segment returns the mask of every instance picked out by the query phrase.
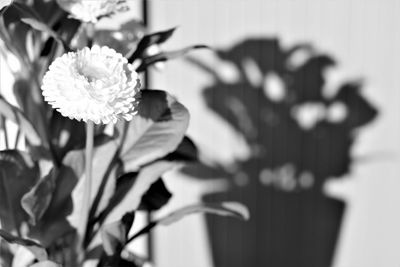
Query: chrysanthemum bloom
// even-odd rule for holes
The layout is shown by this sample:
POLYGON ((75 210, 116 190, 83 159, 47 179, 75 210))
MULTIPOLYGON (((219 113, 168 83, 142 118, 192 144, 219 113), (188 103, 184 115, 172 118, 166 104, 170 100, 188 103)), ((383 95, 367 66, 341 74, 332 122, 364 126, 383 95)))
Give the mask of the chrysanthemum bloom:
POLYGON ((106 124, 111 122, 116 123, 118 119, 131 120, 137 111, 137 104, 140 88, 140 81, 132 65, 128 63, 126 58, 112 49, 105 46, 101 47, 95 46, 90 49, 85 48, 77 52, 69 52, 56 59, 50 66, 43 79, 42 94, 47 102, 64 116, 73 119, 86 121, 90 120, 97 124, 102 123, 106 124))
POLYGON ((126 9, 125 0, 57 0, 57 1, 61 8, 70 13, 72 17, 73 17, 84 22, 90 22, 94 23, 97 22, 99 17, 106 16, 121 10, 126 9))

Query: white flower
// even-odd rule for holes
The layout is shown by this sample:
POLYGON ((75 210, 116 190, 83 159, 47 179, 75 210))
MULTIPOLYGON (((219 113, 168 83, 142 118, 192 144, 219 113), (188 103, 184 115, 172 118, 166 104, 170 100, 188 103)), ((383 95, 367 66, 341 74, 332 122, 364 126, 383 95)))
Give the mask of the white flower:
POLYGON ((137 105, 140 88, 140 83, 138 76, 132 65, 128 63, 126 58, 112 49, 105 46, 101 47, 94 45, 91 49, 85 48, 77 52, 69 52, 56 59, 50 66, 43 79, 42 94, 47 102, 64 116, 73 119, 86 121, 90 120, 97 124, 102 123, 106 124, 111 122, 116 123, 118 119, 131 120, 137 112, 137 105))
POLYGON ((84 22, 89 22, 96 23, 99 17, 108 15, 126 8, 125 1, 117 0, 57 0, 57 1, 61 8, 70 13, 72 17, 73 17, 84 22))

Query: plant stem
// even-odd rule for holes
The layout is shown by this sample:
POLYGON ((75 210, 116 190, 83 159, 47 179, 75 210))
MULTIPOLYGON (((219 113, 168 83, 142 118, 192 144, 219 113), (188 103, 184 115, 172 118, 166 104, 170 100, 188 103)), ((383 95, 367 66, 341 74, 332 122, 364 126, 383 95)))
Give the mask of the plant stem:
POLYGON ((14 148, 15 149, 19 148, 18 147, 19 142, 20 138, 21 132, 20 128, 18 128, 15 139, 14 148))
POLYGON ((0 124, 2 124, 3 128, 4 139, 5 143, 5 148, 8 149, 9 149, 8 133, 6 122, 5 118, 2 116, 0 116, 1 120, 1 123, 0 124))
POLYGON ((95 27, 94 23, 89 22, 85 24, 86 29, 87 41, 87 45, 89 48, 92 47, 93 43, 93 41, 95 33, 95 27))
POLYGON ((82 231, 81 236, 84 237, 89 219, 90 208, 91 198, 92 176, 92 171, 93 149, 94 127, 94 123, 89 120, 86 125, 86 137, 85 160, 85 167, 84 196, 83 211, 84 213, 82 217, 83 222, 81 223, 82 231))

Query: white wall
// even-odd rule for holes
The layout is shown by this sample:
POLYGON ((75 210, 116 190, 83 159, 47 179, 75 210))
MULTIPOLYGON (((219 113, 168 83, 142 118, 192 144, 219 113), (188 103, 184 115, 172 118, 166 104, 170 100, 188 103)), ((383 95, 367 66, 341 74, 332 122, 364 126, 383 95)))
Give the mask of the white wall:
MULTIPOLYGON (((400 84, 399 80, 400 62, 400 1, 394 0, 188 0, 151 0, 151 29, 159 30, 178 25, 179 29, 165 47, 172 49, 195 43, 203 43, 220 48, 227 47, 245 38, 254 36, 277 37, 287 46, 301 42, 310 42, 320 51, 333 55, 339 64, 329 75, 328 82, 333 86, 349 78, 365 78, 364 94, 380 112, 379 118, 362 131, 353 150, 354 158, 359 158, 348 178, 341 181, 329 183, 327 189, 330 193, 347 201, 347 210, 335 258, 335 267, 395 267, 400 265, 400 243, 400 193, 400 137, 400 84)), ((201 89, 211 83, 210 77, 181 60, 168 63, 164 71, 153 73, 153 87, 166 89, 174 93, 191 111, 192 119, 189 133, 201 148, 205 156, 215 161, 228 162, 244 153, 245 148, 235 145, 241 138, 231 133, 231 129, 208 110, 202 100, 201 89)), ((208 248, 204 222, 202 216, 195 216, 167 228, 159 228, 156 233, 157 262, 159 267, 174 266, 211 267, 210 252, 208 248)), ((169 186, 176 194, 167 208, 171 209, 199 200, 202 193, 211 189, 207 183, 195 182, 181 175, 169 175, 169 186)), ((215 60, 209 51, 195 52, 198 57, 211 63, 215 60)))

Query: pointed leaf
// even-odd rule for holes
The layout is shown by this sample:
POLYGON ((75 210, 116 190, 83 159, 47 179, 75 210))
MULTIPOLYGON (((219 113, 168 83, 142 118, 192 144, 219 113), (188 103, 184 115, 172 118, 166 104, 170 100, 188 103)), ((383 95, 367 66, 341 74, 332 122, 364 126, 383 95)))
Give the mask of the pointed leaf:
POLYGON ((31 240, 27 239, 20 238, 12 235, 4 230, 0 229, 0 237, 1 237, 9 243, 21 245, 25 247, 31 251, 39 261, 42 261, 47 260, 48 256, 46 250, 39 244, 31 240))
POLYGON ((196 45, 188 47, 178 50, 174 51, 162 52, 153 56, 152 56, 144 58, 143 59, 141 64, 136 71, 141 72, 145 70, 150 66, 158 62, 162 62, 181 57, 193 50, 209 48, 208 46, 204 45, 196 45))
POLYGON ((129 124, 126 133, 126 137, 122 145, 121 154, 121 158, 123 162, 125 172, 136 171, 139 167, 155 160, 163 157, 176 149, 183 138, 189 122, 189 114, 187 109, 175 99, 165 92, 156 90, 143 90, 138 109, 138 113, 129 124))
POLYGON ((135 51, 132 55, 128 60, 128 61, 132 63, 135 59, 139 58, 149 46, 156 44, 160 44, 168 40, 173 34, 176 29, 177 28, 172 28, 167 30, 154 33, 147 35, 146 35, 142 38, 137 46, 135 51))

